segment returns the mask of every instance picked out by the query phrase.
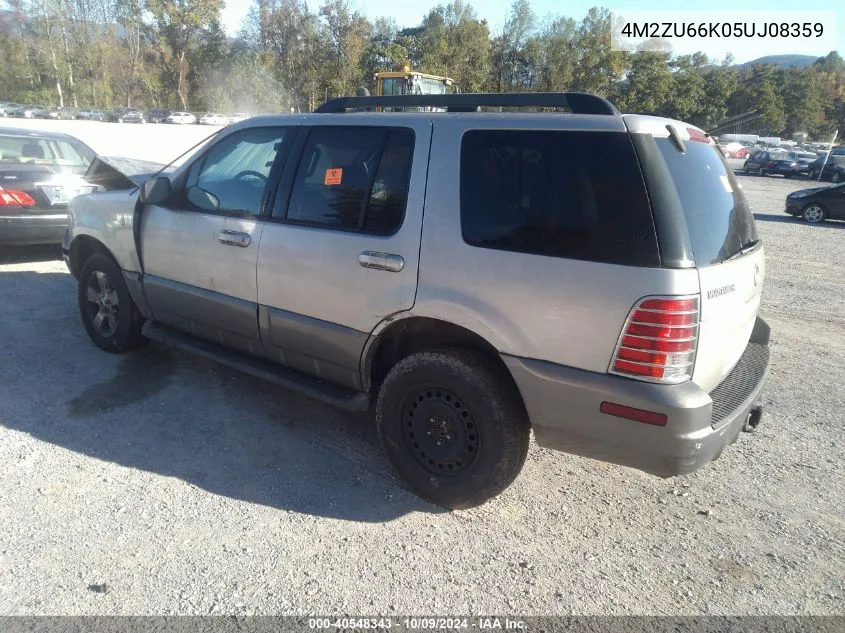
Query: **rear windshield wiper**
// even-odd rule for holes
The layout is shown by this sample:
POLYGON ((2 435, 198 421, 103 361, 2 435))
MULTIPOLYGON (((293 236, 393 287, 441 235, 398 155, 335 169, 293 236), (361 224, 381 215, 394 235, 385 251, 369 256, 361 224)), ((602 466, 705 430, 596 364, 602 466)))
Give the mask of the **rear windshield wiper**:
POLYGON ((737 258, 753 250, 756 246, 760 244, 761 240, 757 239, 748 242, 740 247, 737 251, 728 257, 727 257, 725 261, 729 261, 737 258))

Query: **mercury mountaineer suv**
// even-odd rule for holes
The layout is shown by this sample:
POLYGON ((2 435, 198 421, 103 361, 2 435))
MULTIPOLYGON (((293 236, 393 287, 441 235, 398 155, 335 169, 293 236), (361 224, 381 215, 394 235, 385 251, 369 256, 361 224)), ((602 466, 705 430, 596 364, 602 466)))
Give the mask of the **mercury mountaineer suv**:
POLYGON ((78 302, 84 327, 94 344, 109 352, 128 352, 150 339, 212 359, 349 410, 374 409, 379 434, 395 470, 421 496, 451 509, 475 506, 506 489, 525 462, 532 429, 538 445, 631 467, 664 477, 687 474, 707 464, 762 418, 759 395, 769 367, 769 327, 758 314, 765 272, 763 247, 739 184, 712 139, 694 125, 652 116, 624 115, 603 98, 579 93, 475 94, 340 98, 310 114, 254 117, 223 129, 175 171, 73 199, 63 248, 68 267, 78 281, 78 302))

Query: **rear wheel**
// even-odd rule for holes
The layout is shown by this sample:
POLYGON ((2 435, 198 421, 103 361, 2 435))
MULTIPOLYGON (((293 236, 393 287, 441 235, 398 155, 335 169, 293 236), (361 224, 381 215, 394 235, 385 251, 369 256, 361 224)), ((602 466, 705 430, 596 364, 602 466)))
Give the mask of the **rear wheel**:
POLYGON ((390 460, 399 475, 419 495, 439 505, 453 509, 477 506, 502 492, 518 475, 526 458, 530 433, 529 421, 520 397, 509 376, 479 353, 464 348, 416 353, 403 359, 391 369, 380 390, 377 405, 377 423, 382 442, 390 460))
POLYGON ((101 253, 95 253, 86 260, 79 275, 78 294, 78 302, 83 324, 89 337, 97 346, 106 351, 116 353, 129 351, 138 348, 148 341, 140 334, 144 320, 131 298, 121 270, 113 260, 101 253))
POLYGON ((817 176, 817 171, 816 173, 815 169, 810 169, 808 172, 808 178, 812 180, 815 180, 817 176))
POLYGON ((802 216, 805 221, 812 224, 819 223, 825 220, 827 213, 825 208, 818 204, 813 203, 803 209, 802 216))

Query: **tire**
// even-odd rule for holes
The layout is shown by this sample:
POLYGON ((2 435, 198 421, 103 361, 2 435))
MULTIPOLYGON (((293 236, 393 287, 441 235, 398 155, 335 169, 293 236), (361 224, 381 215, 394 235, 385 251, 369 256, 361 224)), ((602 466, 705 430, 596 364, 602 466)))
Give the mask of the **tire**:
POLYGON ((451 509, 470 508, 481 504, 505 490, 518 475, 526 459, 530 434, 530 424, 519 394, 510 377, 477 352, 465 349, 448 349, 415 353, 401 360, 389 372, 380 389, 376 409, 377 426, 384 447, 393 466, 401 478, 420 496, 436 504, 451 509))
POLYGON ((765 176, 766 174, 762 166, 760 166, 757 171, 757 175, 760 176, 765 176))
POLYGON ((841 174, 838 171, 834 172, 830 180, 834 183, 839 183, 842 179, 842 178, 841 174))
POLYGON ((807 175, 810 180, 815 180, 817 175, 814 169, 810 169, 812 170, 809 170, 807 175))
POLYGON ((807 222, 811 224, 817 224, 823 222, 827 217, 827 210, 821 205, 817 203, 811 203, 804 208, 801 213, 802 218, 807 222))
POLYGON ((106 351, 114 353, 126 352, 139 348, 148 341, 140 334, 144 319, 131 298, 121 270, 112 259, 101 253, 94 253, 84 263, 79 276, 78 291, 78 302, 80 313, 86 332, 94 344, 106 351))

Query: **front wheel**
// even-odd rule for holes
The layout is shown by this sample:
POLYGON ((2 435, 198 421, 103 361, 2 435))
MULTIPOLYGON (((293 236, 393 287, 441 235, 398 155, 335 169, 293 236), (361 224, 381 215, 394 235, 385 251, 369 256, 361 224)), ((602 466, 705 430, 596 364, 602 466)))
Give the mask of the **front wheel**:
POLYGON ((757 173, 758 176, 765 176, 766 174, 764 171, 763 167, 762 166, 758 168, 757 173))
POLYGON ((807 222, 813 224, 822 222, 826 217, 826 210, 821 205, 815 204, 809 204, 802 212, 802 217, 807 222))
POLYGON ((391 369, 380 389, 376 408, 379 433, 389 458, 399 475, 419 495, 439 505, 453 509, 470 508, 481 504, 500 493, 509 486, 521 470, 527 455, 530 432, 530 424, 516 387, 505 372, 479 353, 464 349, 449 349, 416 353, 404 358, 391 369))
POLYGON ((92 342, 105 351, 119 353, 134 350, 148 341, 140 334, 144 320, 131 298, 121 270, 113 260, 101 253, 95 253, 86 260, 79 275, 78 292, 78 303, 84 327, 92 342))

